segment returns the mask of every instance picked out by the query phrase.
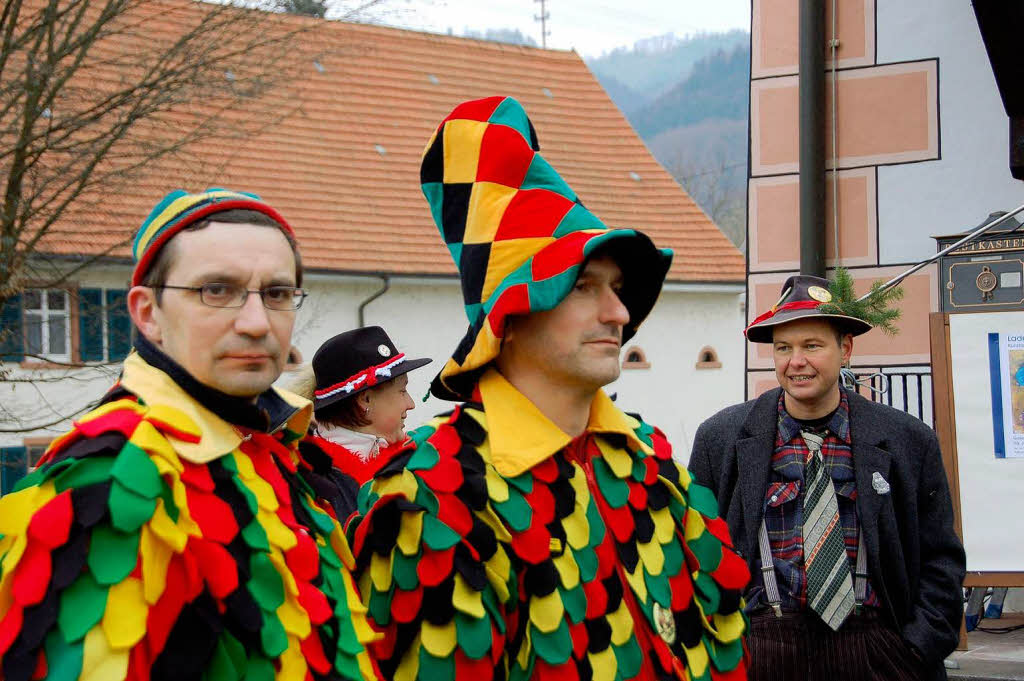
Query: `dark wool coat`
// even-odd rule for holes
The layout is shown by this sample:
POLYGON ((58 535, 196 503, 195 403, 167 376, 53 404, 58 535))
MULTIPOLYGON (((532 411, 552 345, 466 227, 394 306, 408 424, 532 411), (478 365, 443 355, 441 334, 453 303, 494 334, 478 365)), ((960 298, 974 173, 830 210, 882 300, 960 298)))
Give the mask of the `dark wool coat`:
MULTIPOLYGON (((961 586, 965 573, 965 553, 954 531, 951 499, 936 435, 926 424, 912 416, 847 391, 850 413, 852 448, 857 488, 857 509, 867 551, 870 580, 881 598, 886 619, 918 650, 931 671, 929 678, 946 679, 942 661, 956 646, 963 607, 961 586), (880 494, 872 487, 872 476, 877 471, 892 487, 888 494, 880 494)), ((779 388, 750 401, 724 409, 703 423, 697 432, 689 468, 696 481, 714 490, 736 547, 746 559, 752 573, 760 568, 758 540, 776 435, 779 388)))

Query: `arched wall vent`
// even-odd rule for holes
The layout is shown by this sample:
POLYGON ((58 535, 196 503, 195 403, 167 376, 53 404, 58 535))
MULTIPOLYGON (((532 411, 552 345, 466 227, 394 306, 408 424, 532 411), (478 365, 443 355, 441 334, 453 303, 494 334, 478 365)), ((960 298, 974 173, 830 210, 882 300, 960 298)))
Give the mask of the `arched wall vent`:
POLYGON ((695 369, 714 369, 721 368, 722 365, 715 350, 710 346, 705 346, 699 351, 695 369))
POLYGON ((641 347, 634 345, 627 349, 623 357, 622 369, 645 369, 650 368, 651 364, 647 359, 645 353, 641 347))

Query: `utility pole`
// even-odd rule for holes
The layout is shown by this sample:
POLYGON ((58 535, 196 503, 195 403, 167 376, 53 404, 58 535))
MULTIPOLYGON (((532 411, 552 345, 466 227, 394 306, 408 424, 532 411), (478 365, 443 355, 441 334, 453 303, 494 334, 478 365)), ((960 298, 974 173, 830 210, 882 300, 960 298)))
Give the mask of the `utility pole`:
POLYGON ((799 111, 799 195, 800 273, 825 277, 825 159, 826 155, 825 112, 825 0, 799 0, 799 73, 798 77, 799 111))
POLYGON ((550 18, 550 13, 546 11, 546 0, 534 0, 534 2, 539 2, 541 7, 540 15, 535 15, 534 20, 541 22, 541 28, 542 48, 546 49, 546 38, 550 33, 546 27, 547 20, 550 18))

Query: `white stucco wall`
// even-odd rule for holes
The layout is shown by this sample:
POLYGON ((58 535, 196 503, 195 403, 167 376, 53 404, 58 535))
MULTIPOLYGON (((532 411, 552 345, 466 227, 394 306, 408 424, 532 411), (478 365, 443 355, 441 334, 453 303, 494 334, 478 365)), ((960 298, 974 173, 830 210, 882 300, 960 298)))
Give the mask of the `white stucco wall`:
MULTIPOLYGON (((426 403, 422 402, 431 380, 466 331, 467 324, 462 305, 460 288, 455 280, 419 280, 395 279, 388 291, 365 307, 365 325, 381 325, 393 340, 397 348, 411 357, 431 357, 434 363, 410 373, 409 392, 417 405, 407 420, 407 426, 419 425, 433 415, 451 407, 433 397, 426 403)), ((297 320, 293 344, 299 348, 306 362, 310 361, 321 344, 338 333, 357 327, 359 304, 382 287, 381 280, 348 278, 340 283, 334 278, 312 277, 305 285, 311 294, 297 320)))
POLYGON ((607 389, 618 393, 617 404, 626 411, 640 413, 645 420, 663 430, 672 442, 675 457, 687 462, 696 429, 704 420, 726 406, 741 402, 744 396, 744 354, 743 319, 739 294, 683 292, 669 290, 663 293, 656 307, 637 335, 627 346, 638 345, 643 348, 651 365, 650 369, 624 370, 619 379, 607 389), (707 345, 715 350, 722 365, 719 369, 695 369, 699 353, 707 345))
POLYGON ((937 251, 932 235, 952 234, 979 225, 992 210, 1011 210, 1024 202, 1024 183, 1011 177, 1008 165, 1008 123, 971 3, 960 0, 877 0, 877 63, 886 63, 938 58, 940 160, 878 168, 879 244, 882 264, 916 262, 937 251))
MULTIPOLYGON (((680 459, 687 460, 692 436, 700 422, 722 407, 743 399, 743 358, 742 315, 737 291, 716 292, 704 289, 669 285, 638 336, 626 346, 640 345, 652 367, 627 371, 607 390, 618 393, 618 404, 627 411, 638 412, 667 433, 680 459), (704 346, 713 346, 723 366, 719 369, 696 370, 697 355, 704 346)), ((432 398, 422 403, 431 380, 466 331, 467 323, 462 307, 460 290, 455 280, 397 279, 386 293, 367 306, 364 323, 384 326, 399 349, 412 357, 433 357, 434 363, 410 374, 410 392, 418 404, 406 423, 412 428, 451 408, 451 404, 432 398)), ((119 365, 81 369, 13 370, 16 377, 44 379, 36 384, 18 383, 0 387, 7 416, 0 412, 0 428, 14 424, 11 414, 33 423, 52 421, 56 414, 69 414, 100 398, 116 377, 119 365)), ((324 340, 357 325, 359 304, 382 286, 379 279, 313 275, 304 283, 311 295, 297 317, 293 341, 308 363, 324 340)), ((127 269, 96 269, 77 279, 80 286, 124 287, 127 269)), ((26 433, 0 433, 0 446, 20 445, 26 433)), ((66 420, 31 436, 55 436, 69 427, 66 420)))

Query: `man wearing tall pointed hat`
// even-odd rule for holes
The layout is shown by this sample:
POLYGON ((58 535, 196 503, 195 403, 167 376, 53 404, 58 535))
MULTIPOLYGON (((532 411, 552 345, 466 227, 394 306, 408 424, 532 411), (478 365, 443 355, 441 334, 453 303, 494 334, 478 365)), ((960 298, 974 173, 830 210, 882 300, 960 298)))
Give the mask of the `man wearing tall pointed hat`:
POLYGON ((892 295, 878 287, 866 301, 854 300, 851 276, 840 269, 834 282, 811 276, 792 276, 784 283, 781 300, 752 323, 744 332, 750 342, 772 344, 776 375, 781 387, 715 414, 698 429, 689 466, 694 479, 714 490, 734 538, 754 577, 745 595, 752 626, 749 639, 751 679, 901 680, 946 678, 943 660, 956 646, 962 611, 961 583, 965 572, 965 553, 954 531, 950 495, 935 433, 916 417, 864 398, 840 385, 840 369, 850 361, 854 337, 871 330, 873 321, 892 333, 899 310, 888 307, 892 295))
POLYGON ((270 388, 285 364, 296 312, 303 299, 301 263, 291 227, 277 211, 254 195, 215 189, 196 194, 174 191, 155 207, 138 232, 128 308, 139 335, 119 381, 100 404, 51 445, 37 469, 0 501, 0 676, 7 681, 36 679, 169 680, 359 680, 379 677, 363 645, 375 639, 351 578, 352 555, 332 507, 314 496, 308 477, 312 472, 296 451, 296 442, 307 430, 312 410, 309 401, 270 388))
POLYGON ((461 402, 452 411, 410 434, 415 445, 389 462, 361 492, 360 515, 350 525, 362 598, 385 637, 378 651, 382 673, 396 679, 744 679, 743 617, 739 594, 749 577, 745 564, 734 552, 710 491, 692 483, 660 431, 617 408, 601 388, 618 377, 620 344, 634 334, 655 303, 672 256, 634 229, 607 229, 540 155, 536 134, 521 105, 511 98, 494 97, 461 104, 443 121, 425 150, 420 178, 436 222, 460 272, 470 330, 432 384, 433 395, 461 402))

